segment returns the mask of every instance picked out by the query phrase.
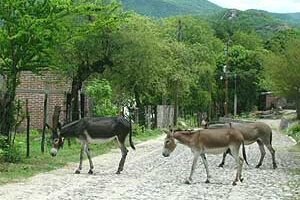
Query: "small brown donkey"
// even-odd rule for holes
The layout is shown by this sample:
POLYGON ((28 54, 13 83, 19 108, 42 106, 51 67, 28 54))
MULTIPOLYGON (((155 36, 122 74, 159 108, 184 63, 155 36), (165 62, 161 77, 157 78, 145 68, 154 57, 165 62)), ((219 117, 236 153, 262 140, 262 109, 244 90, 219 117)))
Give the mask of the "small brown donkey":
MULTIPOLYGON (((243 135, 245 143, 245 145, 249 145, 255 142, 258 144, 261 155, 260 159, 256 167, 257 169, 261 166, 265 156, 266 152, 264 147, 265 145, 271 154, 272 158, 273 168, 276 169, 277 165, 275 159, 275 151, 273 147, 272 146, 272 130, 268 124, 261 122, 255 122, 253 123, 234 123, 230 126, 239 130, 240 130, 243 135)), ((229 125, 228 124, 216 125, 208 125, 208 123, 204 123, 206 129, 207 128, 212 129, 229 127, 229 125)), ((222 161, 219 166, 222 167, 224 165, 227 152, 223 154, 223 158, 222 161)))
POLYGON ((209 175, 208 164, 205 155, 206 153, 211 154, 219 154, 225 152, 229 147, 232 155, 235 159, 237 167, 237 173, 232 185, 236 185, 239 180, 242 181, 242 168, 244 159, 246 162, 247 163, 242 133, 238 130, 233 128, 227 128, 225 129, 207 129, 192 131, 169 131, 164 141, 164 146, 162 154, 166 157, 170 156, 171 152, 173 152, 176 147, 176 143, 175 140, 187 146, 193 151, 194 157, 190 175, 186 180, 185 183, 189 184, 192 182, 192 178, 199 156, 201 157, 205 167, 207 175, 206 183, 209 183, 210 173, 209 175), (243 150, 243 160, 239 155, 239 151, 242 144, 243 150))

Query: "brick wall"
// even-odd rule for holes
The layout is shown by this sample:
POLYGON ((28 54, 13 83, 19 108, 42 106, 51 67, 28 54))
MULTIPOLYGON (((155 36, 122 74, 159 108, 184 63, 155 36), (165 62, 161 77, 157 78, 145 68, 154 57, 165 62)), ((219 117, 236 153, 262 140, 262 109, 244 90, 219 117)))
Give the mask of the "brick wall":
MULTIPOLYGON (((17 93, 16 98, 22 102, 23 108, 25 111, 25 102, 27 98, 28 100, 29 108, 31 124, 31 128, 36 129, 42 129, 43 125, 44 108, 44 104, 45 94, 48 93, 47 112, 47 121, 50 125, 52 122, 52 117, 55 106, 61 106, 61 120, 65 119, 66 101, 66 93, 70 91, 70 83, 65 79, 56 74, 54 74, 47 72, 40 75, 36 75, 31 72, 23 72, 20 76, 20 84, 17 89, 17 93)), ((21 128, 25 128, 25 122, 22 123, 21 128)))

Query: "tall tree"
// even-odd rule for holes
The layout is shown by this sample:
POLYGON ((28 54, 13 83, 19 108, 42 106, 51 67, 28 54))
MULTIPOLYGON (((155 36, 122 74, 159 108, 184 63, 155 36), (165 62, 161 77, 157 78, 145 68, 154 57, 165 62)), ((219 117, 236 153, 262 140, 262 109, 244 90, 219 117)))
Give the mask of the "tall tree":
POLYGON ((118 29, 120 22, 126 18, 126 14, 121 9, 120 5, 116 3, 105 3, 102 1, 85 1, 81 0, 74 4, 72 16, 64 19, 66 24, 70 27, 65 31, 66 38, 66 42, 61 46, 58 57, 61 62, 58 68, 59 71, 63 66, 63 70, 68 77, 72 79, 71 88, 72 112, 72 120, 75 120, 79 118, 78 92, 82 89, 83 83, 91 74, 98 73, 102 74, 105 70, 107 66, 112 66, 111 54, 112 50, 111 45, 111 34, 118 29))
POLYGON ((285 47, 285 51, 281 54, 277 54, 269 52, 266 56, 264 60, 265 76, 267 81, 267 85, 271 90, 275 92, 281 96, 290 98, 296 101, 297 118, 300 119, 300 72, 299 74, 300 68, 300 38, 289 39, 285 47))
POLYGON ((16 94, 16 88, 19 83, 19 78, 20 72, 30 70, 28 71, 39 72, 51 66, 52 60, 52 53, 53 47, 57 46, 59 39, 60 21, 61 17, 67 14, 69 10, 71 1, 67 0, 58 1, 56 0, 17 0, 0 0, 0 73, 4 78, 5 82, 4 90, 0 98, 1 103, 0 112, 0 133, 4 135, 8 136, 11 127, 14 122, 14 102, 16 94))
POLYGON ((165 92, 165 71, 164 66, 168 65, 166 53, 167 49, 166 44, 163 40, 157 23, 147 18, 136 15, 132 15, 127 22, 123 24, 118 32, 114 35, 113 40, 114 45, 113 58, 114 67, 109 70, 106 75, 106 78, 112 81, 117 87, 120 94, 125 93, 129 96, 133 96, 139 110, 139 123, 144 125, 144 106, 153 104, 157 102, 158 98, 156 98, 165 92))

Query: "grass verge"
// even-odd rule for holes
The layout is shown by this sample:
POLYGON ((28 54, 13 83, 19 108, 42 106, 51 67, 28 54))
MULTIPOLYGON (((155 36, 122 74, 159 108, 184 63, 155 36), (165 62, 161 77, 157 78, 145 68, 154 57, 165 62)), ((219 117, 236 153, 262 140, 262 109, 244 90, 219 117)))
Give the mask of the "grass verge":
MULTIPOLYGON (((19 162, 15 163, 10 163, 4 162, 0 160, 0 185, 13 182, 17 182, 42 172, 46 172, 60 168, 64 166, 70 162, 78 162, 79 158, 80 144, 75 140, 71 140, 71 145, 69 146, 67 141, 66 141, 63 149, 59 151, 59 156, 52 158, 49 153, 51 146, 49 139, 45 148, 45 152, 41 154, 40 145, 40 134, 34 130, 31 135, 30 142, 30 157, 26 159, 26 145, 25 143, 26 139, 24 134, 19 134, 16 138, 15 143, 17 150, 17 152, 21 158, 19 162)), ((142 131, 138 128, 133 135, 133 140, 134 144, 151 139, 155 138, 161 135, 160 130, 148 130, 142 131)), ((114 148, 118 148, 117 144, 114 140, 110 142, 101 144, 91 144, 90 147, 93 156, 95 156, 107 153, 114 148)), ((128 143, 128 137, 127 140, 128 143)))

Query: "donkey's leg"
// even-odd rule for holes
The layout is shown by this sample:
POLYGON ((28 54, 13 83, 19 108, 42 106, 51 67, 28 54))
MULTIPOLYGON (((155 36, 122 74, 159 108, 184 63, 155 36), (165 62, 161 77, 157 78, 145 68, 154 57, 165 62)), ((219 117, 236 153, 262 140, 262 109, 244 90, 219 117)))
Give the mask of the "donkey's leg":
POLYGON ((125 162, 128 151, 124 143, 126 141, 121 141, 118 139, 119 146, 121 150, 122 156, 120 161, 119 164, 118 170, 117 170, 116 174, 120 174, 123 169, 125 162))
POLYGON ((226 151, 226 152, 223 153, 223 157, 221 163, 217 166, 219 167, 223 167, 224 166, 226 157, 228 153, 231 154, 229 147, 226 151))
POLYGON ((259 162, 256 166, 256 168, 259 168, 261 166, 264 159, 266 153, 264 148, 264 144, 260 141, 262 140, 257 140, 257 144, 258 143, 261 154, 261 156, 259 162))
POLYGON ((239 147, 232 147, 231 149, 231 153, 235 160, 236 161, 237 169, 236 177, 232 184, 232 185, 236 185, 236 184, 240 179, 241 183, 243 181, 242 177, 241 173, 242 174, 243 159, 239 156, 239 147))
POLYGON ((207 178, 205 182, 206 183, 210 183, 209 179, 211 178, 211 177, 209 173, 208 164, 207 160, 205 156, 205 154, 200 154, 201 158, 206 170, 207 178))
POLYGON ((80 174, 81 169, 82 171, 82 166, 83 156, 84 148, 85 144, 83 142, 81 145, 80 158, 79 167, 75 170, 75 174, 80 174))
POLYGON ((89 161, 90 168, 88 172, 89 174, 93 174, 94 165, 93 164, 91 157, 89 148, 87 143, 86 142, 84 149, 89 161))
POLYGON ((198 152, 194 152, 194 157, 191 170, 190 175, 186 180, 185 183, 187 184, 191 184, 192 180, 192 178, 194 171, 196 167, 197 162, 199 157, 199 153, 198 152))
POLYGON ((275 158, 275 151, 272 146, 271 144, 265 144, 266 148, 267 147, 271 154, 272 155, 273 169, 276 169, 277 167, 276 161, 275 158))

